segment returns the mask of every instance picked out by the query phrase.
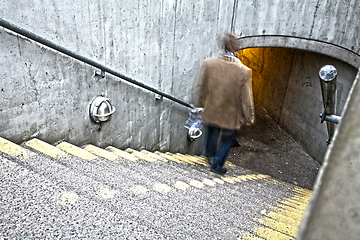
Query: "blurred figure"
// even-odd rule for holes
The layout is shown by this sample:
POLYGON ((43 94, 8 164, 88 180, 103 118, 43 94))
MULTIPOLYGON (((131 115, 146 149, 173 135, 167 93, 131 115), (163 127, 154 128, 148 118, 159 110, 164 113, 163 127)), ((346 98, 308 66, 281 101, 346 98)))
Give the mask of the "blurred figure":
POLYGON ((252 89, 252 70, 245 66, 241 62, 234 54, 241 49, 237 35, 233 33, 225 33, 222 39, 223 54, 218 58, 205 59, 202 74, 199 101, 199 107, 204 108, 203 116, 203 120, 208 129, 208 135, 206 140, 205 155, 208 159, 212 158, 210 171, 222 175, 226 173, 227 169, 223 167, 227 158, 236 135, 236 130, 240 129, 241 125, 246 124, 248 125, 254 123, 254 107, 252 89), (218 148, 218 143, 220 132, 222 136, 218 148))

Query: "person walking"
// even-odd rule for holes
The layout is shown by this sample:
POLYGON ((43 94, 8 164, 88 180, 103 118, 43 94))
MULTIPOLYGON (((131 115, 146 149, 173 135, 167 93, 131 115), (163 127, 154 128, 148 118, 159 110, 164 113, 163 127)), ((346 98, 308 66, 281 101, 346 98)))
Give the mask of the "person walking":
POLYGON ((231 146, 236 138, 236 132, 244 124, 248 125, 254 123, 254 108, 252 88, 252 70, 244 65, 234 54, 241 49, 237 35, 233 33, 225 33, 222 39, 222 43, 224 52, 220 57, 205 59, 201 79, 201 81, 198 107, 204 108, 203 113, 203 121, 208 131, 205 148, 205 157, 212 159, 211 164, 210 171, 221 175, 225 174, 227 170, 224 166, 226 160, 229 154, 231 146), (221 140, 218 148, 218 141, 221 133, 221 140))

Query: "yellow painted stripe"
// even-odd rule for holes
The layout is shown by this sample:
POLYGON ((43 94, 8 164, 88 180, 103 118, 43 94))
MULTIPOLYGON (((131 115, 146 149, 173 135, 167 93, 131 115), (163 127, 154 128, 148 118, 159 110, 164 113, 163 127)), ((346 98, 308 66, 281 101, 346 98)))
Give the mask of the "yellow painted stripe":
POLYGON ((97 160, 97 157, 93 154, 85 150, 74 145, 70 144, 66 142, 63 142, 56 146, 56 147, 75 156, 85 160, 90 161, 92 162, 97 160))
POLYGON ((302 212, 304 212, 307 206, 306 204, 299 203, 295 203, 289 200, 284 200, 280 202, 282 203, 280 204, 283 204, 289 206, 298 210, 302 212))
POLYGON ((302 201, 297 201, 293 199, 289 198, 291 199, 287 199, 287 200, 283 202, 287 205, 290 205, 291 207, 291 204, 299 206, 299 209, 301 209, 305 210, 307 208, 308 204, 309 203, 300 202, 302 201))
POLYGON ((297 221, 301 222, 303 215, 304 214, 299 214, 298 212, 294 212, 290 210, 281 208, 273 208, 275 209, 271 209, 275 212, 283 215, 293 219, 297 221))
POLYGON ((90 144, 83 149, 93 154, 109 160, 118 163, 119 161, 118 162, 119 157, 118 156, 110 152, 103 149, 90 144))
POLYGON ((227 161, 226 160, 225 165, 233 166, 237 166, 236 165, 229 161, 227 161))
POLYGON ((181 181, 177 181, 174 185, 174 187, 180 190, 185 191, 190 187, 187 183, 181 181))
POLYGON ((178 154, 178 155, 190 160, 191 161, 197 164, 205 166, 208 166, 208 163, 204 162, 203 160, 193 156, 186 154, 178 154))
POLYGON ((209 179, 207 179, 205 178, 203 181, 204 184, 209 186, 214 187, 216 184, 217 183, 209 179))
POLYGON ((183 162, 167 154, 156 151, 155 154, 157 154, 162 157, 170 161, 172 161, 178 163, 183 163, 183 162))
POLYGON ((79 200, 79 196, 76 193, 72 192, 64 191, 62 191, 55 194, 55 195, 58 200, 58 202, 60 205, 67 206, 75 205, 78 201, 79 200))
POLYGON ((221 185, 225 183, 224 181, 218 178, 213 178, 212 181, 217 182, 215 183, 221 184, 221 185))
POLYGON ((200 157, 187 154, 185 155, 184 156, 193 158, 194 160, 195 158, 198 163, 203 165, 206 166, 209 164, 209 160, 208 159, 204 157, 200 157))
POLYGON ((297 213, 301 215, 305 212, 302 210, 300 210, 291 206, 286 205, 279 203, 281 204, 276 205, 280 208, 285 209, 291 211, 295 213, 297 213))
POLYGON ((309 202, 309 198, 306 198, 298 196, 294 196, 292 199, 299 202, 304 202, 302 203, 307 204, 309 202))
POLYGON ((98 192, 99 196, 103 198, 104 199, 113 199, 116 193, 114 190, 106 188, 103 189, 98 192))
POLYGON ((222 180, 229 183, 233 184, 236 182, 230 177, 222 177, 221 180, 222 180))
POLYGON ((154 162, 158 161, 156 159, 151 157, 146 154, 140 152, 132 149, 130 148, 128 148, 124 151, 127 152, 141 159, 145 160, 149 162, 154 162))
POLYGON ((158 192, 164 194, 166 194, 171 191, 171 187, 165 184, 160 183, 156 183, 155 185, 154 183, 153 189, 158 192))
POLYGON ((131 153, 128 153, 124 151, 111 146, 108 146, 108 147, 104 149, 106 150, 120 157, 120 158, 132 161, 134 161, 138 160, 138 157, 135 156, 130 154, 131 153))
POLYGON ((181 160, 190 164, 195 165, 196 163, 192 161, 192 159, 186 157, 181 154, 177 153, 173 155, 175 157, 181 160))
POLYGON ((44 153, 44 154, 56 159, 63 158, 64 158, 68 155, 65 152, 54 146, 35 138, 31 140, 26 142, 25 141, 25 145, 30 147, 31 148, 40 152, 44 153))
POLYGON ((9 155, 13 157, 17 157, 17 158, 21 157, 24 158, 24 159, 29 157, 30 152, 16 144, 12 142, 7 140, 0 137, 0 151, 9 155))
POLYGON ((153 158, 154 158, 163 162, 167 162, 169 161, 165 158, 157 154, 150 152, 146 150, 143 150, 140 152, 148 155, 153 158))
POLYGON ((275 230, 263 227, 258 228, 254 229, 254 233, 258 236, 268 240, 284 240, 293 239, 295 238, 286 235, 282 233, 275 231, 275 230))
POLYGON ((189 182, 189 186, 190 184, 192 186, 200 189, 204 187, 204 184, 201 182, 196 180, 192 180, 189 182))
POLYGON ((257 222, 266 226, 269 228, 270 228, 277 231, 278 232, 285 234, 292 237, 295 237, 297 233, 298 229, 299 228, 284 223, 271 218, 265 217, 261 219, 257 219, 257 222))
POLYGON ((292 226, 298 228, 301 222, 294 219, 288 217, 284 215, 283 215, 272 211, 265 215, 271 218, 279 221, 292 226))
POLYGON ((190 161, 186 160, 188 159, 183 159, 178 156, 175 156, 177 155, 169 152, 166 152, 165 154, 170 156, 174 158, 180 162, 180 163, 185 164, 191 164, 193 165, 194 163, 190 161))
POLYGON ((147 194, 148 190, 147 188, 141 185, 137 185, 135 186, 131 189, 132 193, 138 196, 145 196, 147 194))

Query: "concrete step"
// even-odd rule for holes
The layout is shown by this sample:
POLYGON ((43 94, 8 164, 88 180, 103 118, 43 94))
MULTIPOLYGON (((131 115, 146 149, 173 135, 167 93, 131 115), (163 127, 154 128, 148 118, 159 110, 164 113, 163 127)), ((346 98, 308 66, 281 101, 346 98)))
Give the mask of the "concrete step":
POLYGON ((55 183, 45 177, 18 164, 9 160, 3 156, 0 156, 0 200, 1 204, 0 213, 0 239, 77 239, 81 238, 92 239, 103 239, 105 235, 110 238, 119 239, 128 239, 138 236, 138 239, 165 239, 165 237, 153 230, 131 219, 125 217, 107 208, 102 204, 80 195, 72 189, 66 188, 55 183))
MULTIPOLYGON (((46 147, 34 147, 36 140, 31 140, 26 145, 73 170, 63 169, 59 172, 59 166, 53 166, 55 171, 45 171, 44 176, 49 176, 53 181, 57 181, 70 189, 76 189, 76 193, 90 199, 98 201, 116 213, 128 218, 143 222, 149 229, 153 229, 162 236, 183 237, 195 236, 205 239, 215 236, 226 238, 237 236, 243 239, 251 239, 257 237, 268 239, 283 237, 287 239, 294 238, 311 192, 292 185, 279 182, 267 176, 263 176, 243 169, 231 171, 236 174, 241 173, 241 175, 233 175, 221 177, 208 171, 208 163, 204 158, 179 154, 139 151, 128 149, 124 151, 111 147, 103 149, 88 145, 83 149, 67 143, 61 143, 57 148, 48 144, 42 144, 46 147), (70 182, 64 183, 65 178, 57 176, 51 176, 51 172, 56 172, 61 175, 71 175, 70 182), (111 200, 104 203, 98 199, 99 193, 111 200), (77 178, 79 182, 86 181, 85 186, 73 186, 77 178), (86 192, 84 189, 94 188, 99 189, 100 185, 103 189, 94 194, 94 190, 86 192), (128 212, 115 206, 120 203, 128 212), (43 150, 48 148, 52 150, 43 150)), ((38 171, 50 167, 50 163, 40 165, 22 160, 16 160, 38 171)), ((29 153, 19 146, 11 147, 13 156, 24 156, 29 153)), ((228 163, 229 168, 235 168, 232 166, 228 163)))
MULTIPOLYGON (((148 179, 144 179, 141 185, 137 184, 139 180, 143 178, 141 175, 134 172, 127 178, 118 174, 113 174, 110 170, 112 167, 113 162, 106 162, 99 160, 94 160, 93 156, 90 161, 86 153, 86 160, 82 162, 73 159, 69 162, 74 163, 73 169, 78 170, 71 173, 67 169, 62 169, 58 166, 53 166, 44 159, 36 163, 35 158, 28 162, 32 167, 46 172, 47 177, 75 189, 79 194, 98 200, 98 192, 107 191, 107 195, 111 195, 111 199, 104 203, 111 209, 128 217, 141 221, 150 227, 154 227, 157 231, 166 236, 172 236, 176 238, 182 238, 193 235, 197 238, 207 238, 223 234, 223 226, 216 221, 216 216, 206 212, 201 215, 196 215, 197 209, 187 201, 177 197, 168 196, 175 193, 168 193, 169 186, 158 182, 153 183, 148 179), (103 183, 95 182, 88 177, 97 179, 101 181, 110 183, 112 185, 106 185, 103 183), (77 171, 88 174, 80 180, 77 171), (214 222, 210 229, 208 221, 214 222), (63 179, 65 175, 68 180, 66 183, 63 179), (55 169, 56 175, 49 169, 55 169), (209 215, 204 220, 203 215, 209 215), (98 189, 91 192, 91 188, 98 189), (107 165, 110 169, 104 169, 107 165), (97 162, 99 165, 92 164, 97 162), (39 164, 44 166, 35 166, 39 164), (176 201, 168 201, 172 199, 176 201), (172 208, 172 212, 168 211, 172 208)), ((69 148, 67 144, 62 143, 61 146, 65 145, 79 156, 81 151, 74 146, 69 148)))

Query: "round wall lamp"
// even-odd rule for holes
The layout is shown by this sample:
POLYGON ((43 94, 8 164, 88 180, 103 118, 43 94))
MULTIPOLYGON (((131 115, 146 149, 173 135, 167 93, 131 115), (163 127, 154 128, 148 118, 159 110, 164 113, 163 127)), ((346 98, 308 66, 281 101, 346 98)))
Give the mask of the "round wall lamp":
POLYGON ((90 105, 89 109, 90 119, 97 123, 106 122, 110 121, 111 115, 116 111, 116 107, 112 106, 109 99, 101 96, 99 96, 94 99, 90 105))

